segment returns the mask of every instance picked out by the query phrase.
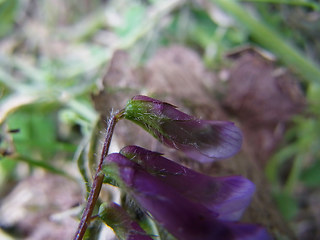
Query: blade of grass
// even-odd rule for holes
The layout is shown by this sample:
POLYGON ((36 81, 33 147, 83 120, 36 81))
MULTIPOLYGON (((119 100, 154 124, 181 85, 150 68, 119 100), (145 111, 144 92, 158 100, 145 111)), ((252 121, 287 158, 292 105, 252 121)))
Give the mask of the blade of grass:
POLYGON ((275 187, 279 181, 278 177, 279 175, 279 170, 282 165, 291 158, 297 153, 297 146, 295 145, 289 145, 276 153, 269 161, 266 167, 265 172, 268 179, 275 187))
POLYGON ((97 140, 98 123, 98 119, 97 119, 90 133, 88 133, 86 137, 82 139, 81 143, 80 143, 74 156, 74 160, 77 162, 78 168, 83 180, 87 193, 87 197, 91 190, 90 186, 92 183, 91 179, 92 175, 89 170, 90 168, 91 164, 89 163, 94 163, 95 161, 95 148, 97 140), (87 167, 89 164, 89 169, 87 167), (87 146, 87 150, 86 152, 86 148, 87 146))
POLYGON ((242 2, 246 2, 263 3, 281 4, 290 5, 305 7, 308 7, 312 9, 313 10, 318 10, 320 9, 320 5, 316 3, 310 2, 301 1, 287 0, 239 0, 242 2))
POLYGON ((282 61, 290 68, 308 82, 318 84, 320 83, 320 67, 307 58, 300 52, 279 36, 279 33, 275 32, 262 22, 249 14, 237 1, 231 0, 211 0, 211 2, 219 6, 223 10, 230 14, 238 21, 249 30, 250 33, 255 40, 264 47, 275 54, 282 61))
POLYGON ((16 81, 15 82, 15 78, 13 77, 8 73, 1 68, 0 69, 0 82, 8 88, 12 90, 16 90, 16 91, 20 88, 20 84, 16 81))
POLYGON ((295 189, 296 185, 299 180, 300 174, 302 168, 302 164, 304 159, 302 155, 299 155, 295 157, 289 176, 285 184, 284 189, 286 193, 292 194, 294 189, 295 189))
POLYGON ((98 117, 97 113, 89 106, 86 105, 80 102, 75 99, 71 99, 67 100, 64 100, 64 101, 68 107, 72 109, 85 119, 90 123, 96 122, 98 117))
POLYGON ((44 161, 42 161, 31 159, 27 157, 19 155, 14 155, 12 156, 4 158, 7 159, 14 161, 24 162, 31 166, 36 167, 38 167, 48 171, 49 172, 63 176, 68 178, 74 181, 77 181, 77 179, 66 172, 62 170, 51 165, 44 161))

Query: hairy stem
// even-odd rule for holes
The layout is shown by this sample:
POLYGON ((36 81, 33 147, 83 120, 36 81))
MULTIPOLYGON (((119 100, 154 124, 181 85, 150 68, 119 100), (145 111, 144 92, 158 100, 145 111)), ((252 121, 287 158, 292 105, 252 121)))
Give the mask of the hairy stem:
POLYGON ((83 239, 83 237, 90 222, 92 214, 93 211, 99 195, 102 185, 104 177, 103 172, 102 174, 101 170, 103 163, 104 158, 107 156, 109 149, 111 141, 115 126, 119 119, 121 119, 122 115, 123 115, 123 111, 121 111, 114 114, 112 114, 108 122, 108 124, 106 136, 104 143, 103 149, 101 155, 99 164, 97 168, 90 193, 88 198, 86 207, 84 211, 78 227, 77 231, 75 235, 74 240, 79 240, 83 239))

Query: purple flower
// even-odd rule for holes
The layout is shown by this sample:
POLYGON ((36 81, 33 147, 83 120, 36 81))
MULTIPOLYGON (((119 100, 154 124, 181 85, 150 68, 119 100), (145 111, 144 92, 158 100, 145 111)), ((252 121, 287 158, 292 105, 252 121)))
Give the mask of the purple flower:
MULTIPOLYGON (((260 239, 258 240, 271 239, 265 229, 257 225, 236 223, 225 220, 239 217, 227 211, 228 201, 232 201, 237 204, 236 195, 239 199, 241 213, 247 204, 243 193, 247 191, 251 197, 252 191, 252 184, 247 184, 248 191, 242 184, 243 180, 236 176, 230 183, 226 179, 212 178, 198 173, 174 163, 169 160, 162 157, 157 153, 153 153, 144 149, 130 146, 122 150, 122 154, 110 154, 105 159, 105 166, 103 170, 105 174, 114 178, 117 182, 142 208, 150 213, 155 220, 174 236, 178 239, 191 240, 198 239, 207 240, 218 239, 231 240, 235 239, 239 240, 260 239), (234 182, 234 186, 237 186, 237 179, 242 190, 237 193, 236 187, 232 186, 231 182, 234 182), (153 167, 156 162, 161 162, 154 167, 153 167), (199 193, 199 197, 194 195, 199 193), (219 208, 224 210, 219 212, 219 208), (150 165, 147 161, 151 161, 150 165), (223 205, 225 201, 227 205, 223 205)), ((239 212, 238 206, 234 212, 239 212)), ((229 204, 230 209, 233 204, 229 204)))
POLYGON ((152 240, 152 238, 140 227, 138 223, 132 220, 125 210, 115 203, 111 203, 108 205, 101 205, 99 211, 99 217, 109 226, 113 229, 119 239, 124 240, 152 240))
POLYGON ((216 159, 221 159, 230 157, 235 154, 240 150, 242 142, 242 135, 240 130, 232 122, 220 121, 213 121, 201 120, 186 114, 176 109, 176 107, 168 103, 164 102, 145 96, 138 95, 132 98, 127 104, 124 113, 125 118, 134 122, 142 127, 150 133, 162 143, 170 147, 183 151, 192 158, 201 162, 210 162, 216 159))
POLYGON ((229 220, 238 220, 250 202, 255 189, 255 187, 253 183, 247 179, 240 176, 220 177, 214 177, 202 174, 185 167, 175 162, 163 157, 159 153, 150 151, 140 147, 134 146, 127 146, 120 151, 121 154, 140 165, 147 172, 155 176, 169 186, 173 188, 185 197, 194 202, 204 205, 205 207, 218 214, 218 219, 229 220))

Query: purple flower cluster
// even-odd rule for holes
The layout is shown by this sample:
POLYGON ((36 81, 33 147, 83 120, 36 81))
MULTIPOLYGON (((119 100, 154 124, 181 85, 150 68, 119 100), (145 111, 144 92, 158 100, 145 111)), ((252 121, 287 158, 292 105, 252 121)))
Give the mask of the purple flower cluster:
MULTIPOLYGON (((272 239, 265 229, 259 225, 240 223, 238 221, 249 204, 256 188, 251 181, 240 176, 214 177, 202 174, 163 157, 160 153, 154 152, 135 146, 127 146, 118 153, 113 153, 104 158, 103 172, 107 178, 112 180, 133 199, 145 212, 150 213, 154 220, 176 238, 184 240, 193 240, 197 239, 206 240, 222 239, 227 240, 267 240, 272 239)), ((190 157, 200 162, 210 162, 232 156, 240 150, 242 142, 242 133, 232 122, 199 120, 178 110, 171 104, 144 96, 135 96, 128 103, 123 112, 123 117, 134 122, 142 127, 161 142, 167 146, 183 151, 190 157)), ((110 216, 104 210, 102 216, 108 216, 105 222, 112 226, 120 239, 150 239, 148 235, 132 220, 120 206, 113 204, 109 206, 110 216), (115 218, 113 214, 118 208, 119 216, 115 218)))
POLYGON ((247 224, 241 224, 236 222, 241 216, 243 212, 250 202, 254 189, 254 184, 248 180, 239 176, 223 177, 213 177, 201 174, 163 157, 158 153, 154 152, 135 146, 129 146, 122 149, 120 153, 109 154, 105 159, 105 166, 103 170, 105 174, 114 178, 122 189, 124 189, 143 209, 151 214, 155 220, 174 236, 178 239, 192 240, 197 239, 223 239, 227 240, 236 239, 270 239, 268 234, 265 229, 257 225, 247 224))

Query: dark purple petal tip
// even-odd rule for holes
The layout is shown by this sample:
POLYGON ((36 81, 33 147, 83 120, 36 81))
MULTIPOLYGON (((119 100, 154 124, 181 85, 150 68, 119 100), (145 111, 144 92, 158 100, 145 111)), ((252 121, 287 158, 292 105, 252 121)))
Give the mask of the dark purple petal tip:
POLYGON ((201 120, 177 110, 176 107, 168 103, 164 102, 145 96, 138 95, 132 98, 128 103, 125 110, 124 117, 136 123, 149 132, 162 143, 170 147, 183 151, 192 158, 201 162, 211 162, 215 160, 231 157, 240 150, 242 143, 242 134, 240 129, 235 126, 234 123, 222 121, 213 121, 201 120))
POLYGON ((147 96, 141 95, 137 95, 133 97, 132 100, 141 101, 151 102, 156 103, 165 103, 161 101, 147 96))
POLYGON ((193 120, 180 122, 174 122, 163 125, 171 138, 163 139, 167 145, 172 147, 179 148, 184 151, 185 151, 188 156, 201 162, 209 162, 230 157, 237 153, 240 149, 242 144, 242 134, 239 128, 236 127, 234 123, 230 122, 220 121, 193 120))

